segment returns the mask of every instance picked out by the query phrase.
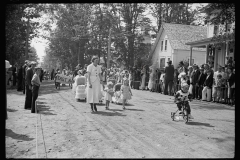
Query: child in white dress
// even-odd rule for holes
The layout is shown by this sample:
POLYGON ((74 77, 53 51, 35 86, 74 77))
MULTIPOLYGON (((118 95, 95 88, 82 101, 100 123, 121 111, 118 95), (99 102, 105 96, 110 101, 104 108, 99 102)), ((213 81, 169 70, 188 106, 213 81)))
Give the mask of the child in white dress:
POLYGON ((112 82, 108 82, 105 89, 104 88, 105 92, 105 97, 104 98, 106 102, 106 110, 110 109, 109 108, 109 104, 112 100, 112 97, 114 93, 113 88, 113 83, 112 82))
POLYGON ((129 85, 129 80, 127 79, 122 83, 124 83, 121 87, 120 92, 121 90, 121 99, 123 99, 123 104, 122 102, 123 106, 123 109, 125 109, 125 104, 127 99, 130 100, 132 95, 131 89, 129 85))

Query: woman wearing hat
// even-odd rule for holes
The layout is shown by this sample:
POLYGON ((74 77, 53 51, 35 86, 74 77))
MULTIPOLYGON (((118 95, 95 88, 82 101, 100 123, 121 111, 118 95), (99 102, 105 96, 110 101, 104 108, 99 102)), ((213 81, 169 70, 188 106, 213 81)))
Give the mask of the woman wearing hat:
POLYGON ((36 67, 35 70, 35 75, 34 73, 33 77, 31 81, 32 87, 32 100, 31 109, 31 113, 36 113, 37 111, 35 109, 35 103, 38 96, 39 88, 41 83, 40 82, 40 77, 39 77, 41 72, 41 68, 40 67, 36 67))
POLYGON ((98 64, 99 59, 98 58, 97 56, 93 56, 91 60, 92 64, 88 65, 87 70, 88 75, 87 92, 87 103, 90 103, 92 112, 94 108, 95 112, 97 111, 96 103, 99 103, 100 97, 101 99, 99 92, 100 94, 101 85, 102 81, 101 72, 101 68, 98 64))

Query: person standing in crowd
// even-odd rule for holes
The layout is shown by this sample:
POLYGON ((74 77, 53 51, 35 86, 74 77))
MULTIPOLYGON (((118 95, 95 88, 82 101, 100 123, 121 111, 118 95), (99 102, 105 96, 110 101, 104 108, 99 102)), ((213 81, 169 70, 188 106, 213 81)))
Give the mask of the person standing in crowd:
POLYGON ((16 86, 17 78, 17 74, 16 76, 17 72, 17 65, 16 63, 13 67, 12 65, 12 69, 13 83, 14 88, 16 86))
POLYGON ((54 69, 52 69, 51 74, 51 80, 55 79, 54 78, 54 69))
POLYGON ((164 86, 165 86, 164 89, 164 95, 172 95, 172 89, 174 74, 174 67, 172 66, 172 62, 171 60, 167 62, 168 66, 164 68, 166 69, 165 70, 164 73, 165 71, 164 86))
POLYGON ((192 87, 193 89, 192 81, 192 77, 193 67, 191 66, 188 67, 188 72, 187 76, 189 80, 189 87, 190 85, 189 90, 192 96, 192 87))
POLYGON ((32 86, 32 98, 31 109, 31 113, 37 113, 37 110, 35 108, 35 104, 37 97, 38 99, 38 94, 41 82, 40 81, 40 77, 39 77, 41 72, 41 68, 37 67, 35 69, 35 73, 32 78, 31 82, 32 86))
MULTIPOLYGON (((164 70, 163 70, 159 79, 159 80, 161 91, 161 92, 159 93, 164 94, 165 87, 164 83, 165 75, 164 70)), ((164 68, 165 70, 165 67, 164 68)))
POLYGON ((102 71, 101 75, 103 79, 102 78, 103 82, 102 85, 103 87, 103 91, 105 87, 105 86, 107 83, 107 73, 106 68, 104 63, 102 66, 102 71))
POLYGON ((42 82, 44 74, 43 70, 44 69, 40 68, 40 73, 39 78, 40 76, 40 82, 42 82))
POLYGON ((24 109, 31 109, 32 99, 32 86, 31 81, 33 76, 34 70, 36 63, 37 62, 33 62, 33 61, 29 63, 30 67, 27 69, 26 74, 26 93, 25 104, 24 109))
POLYGON ((213 77, 212 72, 210 69, 205 72, 207 72, 207 76, 205 81, 203 85, 204 87, 202 91, 202 101, 205 101, 210 102, 211 100, 211 92, 213 81, 213 77))
POLYGON ((198 78, 200 74, 200 72, 198 68, 198 65, 194 64, 193 66, 192 79, 192 97, 193 99, 197 99, 198 95, 198 92, 196 90, 196 85, 198 78))
POLYGON ((140 88, 141 90, 145 90, 145 86, 146 74, 146 66, 143 66, 142 70, 141 71, 141 84, 140 88))
POLYGON ((214 72, 213 77, 213 81, 212 96, 212 102, 216 102, 215 101, 217 97, 217 75, 220 74, 223 76, 222 69, 222 68, 219 64, 218 71, 214 72))
POLYGON ((156 71, 155 84, 155 91, 159 93, 161 92, 160 83, 160 79, 161 73, 159 69, 157 67, 156 71))
POLYGON ((216 83, 216 87, 215 88, 217 97, 215 99, 216 102, 219 103, 221 102, 222 96, 222 92, 221 88, 224 84, 223 77, 222 79, 222 74, 219 73, 217 76, 216 83))
POLYGON ((19 65, 18 71, 17 74, 18 72, 17 77, 18 81, 17 79, 18 82, 17 85, 18 83, 17 87, 18 85, 17 90, 18 91, 22 91, 23 89, 23 84, 22 86, 23 82, 22 84, 23 76, 23 69, 22 65, 19 65))
POLYGON ((228 104, 234 105, 233 104, 234 101, 233 101, 235 97, 233 97, 233 94, 235 90, 235 74, 233 72, 233 68, 228 68, 229 78, 227 82, 228 90, 228 104))
POLYGON ((176 93, 178 90, 178 85, 177 87, 178 83, 178 76, 179 74, 177 69, 174 69, 174 73, 173 84, 173 93, 176 93))
POLYGON ((101 73, 101 68, 98 64, 99 59, 98 58, 97 56, 93 56, 91 60, 92 64, 88 65, 87 70, 88 76, 87 93, 87 103, 90 103, 92 112, 93 112, 93 108, 94 109, 96 113, 97 111, 96 103, 99 103, 100 98, 99 95, 101 87, 102 80, 101 73))
POLYGON ((151 67, 150 69, 149 73, 150 71, 150 76, 148 84, 148 90, 149 88, 150 92, 153 92, 154 91, 154 87, 153 87, 155 84, 154 79, 155 81, 155 73, 153 69, 151 67))
POLYGON ((223 93, 222 98, 222 102, 223 104, 227 104, 227 102, 228 96, 227 98, 228 93, 227 95, 228 90, 227 83, 229 76, 228 70, 227 66, 226 66, 222 68, 223 76, 224 86, 222 88, 222 95, 223 93))
POLYGON ((24 65, 23 68, 23 78, 22 82, 23 86, 23 94, 25 94, 25 83, 26 73, 26 69, 27 71, 29 61, 27 60, 26 60, 24 65))
POLYGON ((199 76, 196 82, 196 90, 195 94, 196 92, 195 98, 199 99, 198 100, 202 99, 202 95, 203 85, 205 81, 206 77, 206 74, 204 74, 204 68, 200 68, 199 70, 200 72, 199 76))
POLYGON ((149 89, 148 86, 149 79, 150 75, 149 71, 149 67, 150 66, 146 65, 146 74, 145 85, 145 89, 148 90, 149 89))
MULTIPOLYGON (((179 62, 179 66, 178 70, 179 74, 183 72, 185 72, 187 75, 188 70, 187 72, 187 69, 184 64, 183 61, 181 61, 179 62)), ((179 90, 180 90, 180 89, 179 88, 179 90)))

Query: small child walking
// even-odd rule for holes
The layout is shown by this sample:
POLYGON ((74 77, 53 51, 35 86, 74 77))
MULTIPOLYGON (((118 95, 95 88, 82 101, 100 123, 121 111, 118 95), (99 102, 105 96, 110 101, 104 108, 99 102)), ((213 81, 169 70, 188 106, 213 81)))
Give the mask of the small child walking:
POLYGON ((105 92, 105 97, 104 98, 106 102, 106 110, 109 110, 109 104, 112 100, 112 97, 114 93, 113 88, 113 83, 112 82, 108 82, 105 89, 104 88, 105 92))
POLYGON ((131 89, 129 85, 129 81, 127 78, 125 81, 124 79, 123 85, 122 85, 120 90, 121 92, 121 99, 123 99, 123 104, 122 102, 123 106, 123 109, 125 109, 125 106, 126 100, 130 100, 132 95, 131 89))

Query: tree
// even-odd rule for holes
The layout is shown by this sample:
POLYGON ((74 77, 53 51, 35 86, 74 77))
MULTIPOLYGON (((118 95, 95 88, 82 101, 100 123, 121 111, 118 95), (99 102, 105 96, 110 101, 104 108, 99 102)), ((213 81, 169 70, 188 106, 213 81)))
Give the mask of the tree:
POLYGON ((30 33, 29 31, 28 45, 32 38, 37 36, 37 30, 35 30, 39 27, 39 23, 37 22, 31 21, 35 18, 37 18, 40 16, 39 13, 42 10, 41 5, 37 4, 9 4, 7 5, 6 6, 6 19, 5 23, 6 47, 6 58, 11 60, 12 65, 20 60, 22 61, 18 63, 22 63, 24 61, 25 51, 26 47, 27 37, 27 21, 26 21, 28 18, 30 23, 29 28, 30 33))
POLYGON ((216 25, 222 26, 224 27, 220 27, 219 33, 218 35, 214 35, 213 38, 214 41, 218 41, 218 43, 215 43, 221 45, 221 43, 225 43, 227 41, 235 41, 235 25, 231 25, 231 27, 228 27, 230 23, 231 24, 235 24, 235 4, 231 3, 210 3, 201 10, 206 13, 205 19, 205 23, 208 23, 216 25))

